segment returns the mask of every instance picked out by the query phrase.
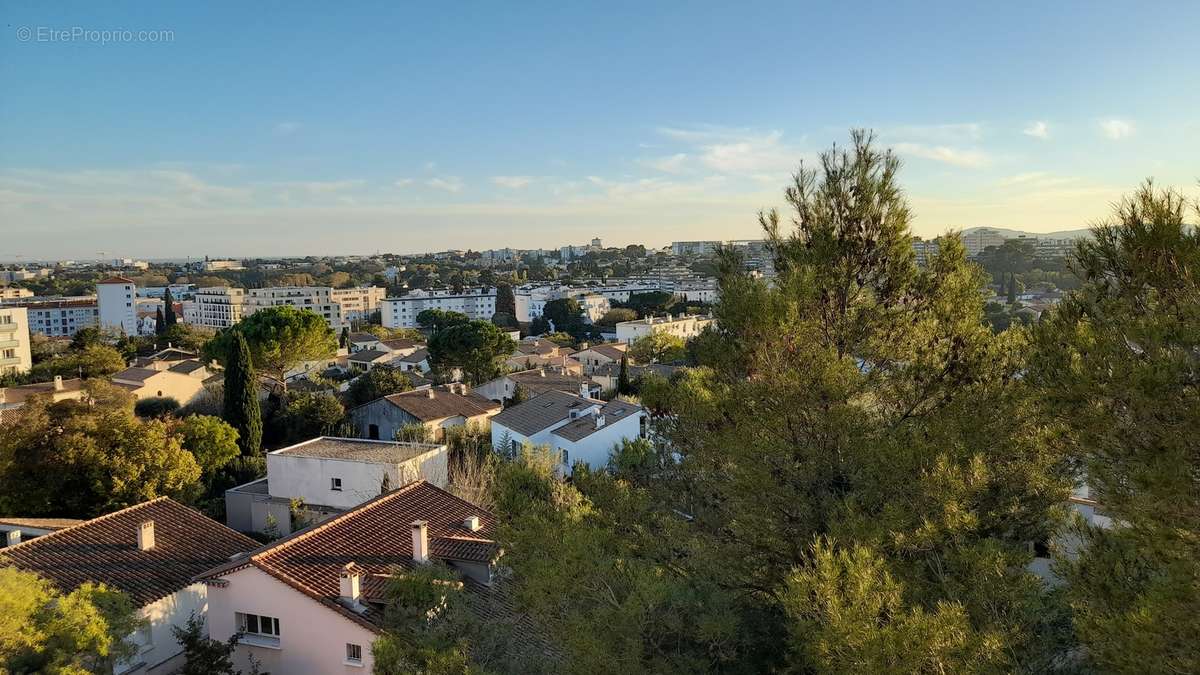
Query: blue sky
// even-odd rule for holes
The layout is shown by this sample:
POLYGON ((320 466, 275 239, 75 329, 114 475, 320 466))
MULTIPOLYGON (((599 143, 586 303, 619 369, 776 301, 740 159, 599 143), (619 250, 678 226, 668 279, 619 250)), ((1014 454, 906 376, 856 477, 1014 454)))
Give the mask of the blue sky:
POLYGON ((858 126, 870 127, 906 160, 902 176, 921 236, 978 224, 1041 231, 1079 228, 1106 214, 1110 203, 1147 176, 1194 192, 1200 168, 1200 74, 1194 50, 1200 3, 910 3, 455 3, 451 4, 329 3, 45 3, 0 1, 0 229, 0 259, 113 256, 275 255, 559 245, 600 236, 612 244, 757 237, 756 210, 777 206, 791 170, 858 126), (99 43, 103 30, 130 30, 132 41, 99 43), (169 38, 139 40, 139 31, 170 31, 169 38))

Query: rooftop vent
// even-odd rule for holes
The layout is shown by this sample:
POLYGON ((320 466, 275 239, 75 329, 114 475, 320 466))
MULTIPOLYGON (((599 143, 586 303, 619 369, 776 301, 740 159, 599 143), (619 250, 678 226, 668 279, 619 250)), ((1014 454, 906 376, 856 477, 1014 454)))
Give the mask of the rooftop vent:
POLYGON ((473 515, 467 517, 464 521, 464 526, 468 531, 476 532, 480 530, 482 526, 480 518, 477 516, 473 515))

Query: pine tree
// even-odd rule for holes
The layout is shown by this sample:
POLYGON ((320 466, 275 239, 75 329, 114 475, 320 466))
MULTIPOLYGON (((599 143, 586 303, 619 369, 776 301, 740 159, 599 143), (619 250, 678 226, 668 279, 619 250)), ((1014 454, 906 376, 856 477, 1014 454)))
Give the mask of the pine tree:
POLYGON ((262 419, 258 394, 257 378, 254 370, 249 347, 244 337, 240 332, 234 331, 225 366, 224 419, 239 432, 239 445, 244 456, 256 456, 261 452, 262 419))
POLYGON ((174 302, 169 286, 164 293, 164 326, 166 330, 177 324, 177 317, 174 308, 174 302))
POLYGON ((1010 273, 1010 279, 1008 288, 1007 301, 1009 305, 1015 304, 1017 300, 1017 284, 1014 271, 1014 273, 1010 273))
POLYGON ((349 327, 343 327, 339 337, 339 347, 344 348, 348 347, 349 339, 349 327))

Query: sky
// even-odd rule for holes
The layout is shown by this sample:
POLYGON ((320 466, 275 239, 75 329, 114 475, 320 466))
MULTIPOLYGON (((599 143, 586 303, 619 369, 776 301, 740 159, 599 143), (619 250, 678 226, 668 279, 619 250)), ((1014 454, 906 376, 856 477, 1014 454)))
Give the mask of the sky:
POLYGON ((0 2, 0 260, 133 257, 274 256, 558 246, 602 238, 606 245, 759 237, 758 211, 781 207, 790 174, 858 127, 869 128, 905 161, 900 180, 913 207, 915 234, 932 237, 954 227, 994 226, 1040 232, 1087 227, 1147 176, 1195 194, 1200 171, 1200 74, 1195 49, 1198 2, 857 2, 477 2, 434 3, 0 2))

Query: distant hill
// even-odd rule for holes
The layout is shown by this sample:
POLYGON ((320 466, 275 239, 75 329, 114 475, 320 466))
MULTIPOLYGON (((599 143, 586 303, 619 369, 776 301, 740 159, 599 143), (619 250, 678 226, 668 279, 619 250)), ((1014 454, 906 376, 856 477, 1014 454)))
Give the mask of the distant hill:
POLYGON ((968 234, 980 230, 991 230, 999 232, 1008 238, 1029 237, 1059 239, 1069 239, 1089 237, 1091 233, 1090 229, 1085 228, 1081 229, 1051 232, 1046 233, 1030 232, 994 227, 973 227, 962 230, 963 234, 968 234))

